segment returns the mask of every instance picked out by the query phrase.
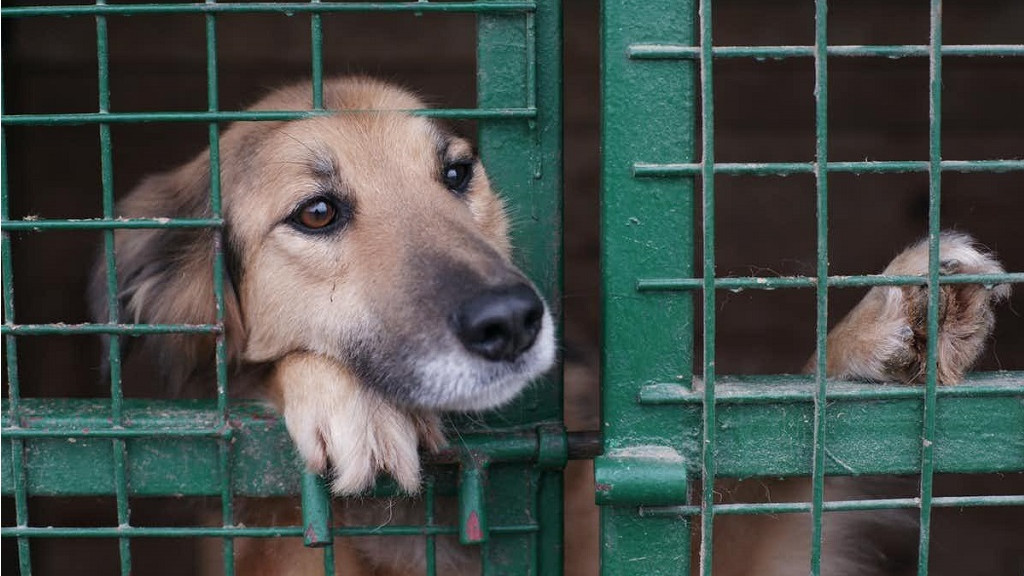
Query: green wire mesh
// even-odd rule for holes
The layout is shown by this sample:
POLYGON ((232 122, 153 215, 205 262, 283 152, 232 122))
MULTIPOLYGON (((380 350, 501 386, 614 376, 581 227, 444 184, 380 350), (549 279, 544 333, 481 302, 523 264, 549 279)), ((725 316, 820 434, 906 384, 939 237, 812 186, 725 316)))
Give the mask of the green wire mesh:
MULTIPOLYGON (((557 574, 561 572, 561 472, 567 447, 561 421, 561 390, 557 376, 528 393, 532 396, 480 426, 466 421, 456 447, 431 459, 423 494, 425 513, 422 526, 334 526, 328 494, 319 478, 303 473, 280 419, 260 404, 230 400, 224 331, 223 255, 218 236, 213 242, 216 316, 214 324, 133 324, 118 316, 115 229, 218 229, 223 226, 219 172, 219 139, 222 122, 302 119, 331 113, 323 109, 324 54, 322 16, 350 12, 470 13, 477 15, 478 108, 413 110, 415 115, 480 121, 480 154, 511 205, 541 216, 516 228, 519 261, 551 303, 558 301, 560 289, 561 161, 561 17, 558 2, 321 2, 304 3, 107 4, 3 7, 4 20, 43 17, 83 17, 95 19, 98 90, 97 112, 58 114, 4 114, 2 215, 3 297, 8 393, 3 408, 3 494, 14 498, 17 525, 2 527, 2 537, 16 539, 21 574, 32 574, 32 539, 112 538, 117 540, 121 575, 132 572, 133 538, 221 538, 224 574, 235 573, 235 538, 293 537, 324 549, 324 574, 334 573, 333 537, 425 535, 427 574, 436 574, 436 535, 456 534, 481 548, 482 573, 557 574), (205 22, 207 108, 190 112, 137 112, 112 109, 107 20, 142 14, 191 14, 205 22), (113 125, 142 122, 207 124, 211 172, 210 217, 194 219, 120 218, 115 215, 113 125), (224 111, 218 99, 218 15, 259 12, 281 16, 304 15, 310 20, 312 111, 224 111), (95 125, 99 133, 103 217, 92 219, 10 219, 6 128, 16 126, 38 130, 63 125, 95 125), (96 229, 102 233, 109 315, 104 324, 16 324, 11 241, 13 234, 96 229), (210 401, 126 400, 122 389, 122 338, 145 334, 213 334, 216 339, 216 398, 210 401), (20 393, 17 342, 20 337, 94 334, 109 336, 110 399, 24 399, 20 393), (219 526, 133 526, 131 498, 162 495, 216 496, 221 504, 219 526), (102 527, 33 526, 29 516, 29 497, 113 495, 117 525, 102 527), (236 519, 235 498, 303 495, 303 526, 241 526, 236 519), (467 537, 465 524, 444 525, 435 516, 436 495, 457 493, 463 509, 473 513, 482 532, 467 537)), ((378 495, 393 496, 395 489, 382 484, 378 495)))
POLYGON ((954 283, 1022 283, 1024 273, 940 276, 938 256, 942 173, 1024 172, 1024 159, 950 160, 941 158, 942 64, 944 57, 1024 57, 1024 45, 943 45, 941 0, 931 0, 929 45, 829 46, 827 0, 815 0, 813 46, 715 46, 712 38, 713 0, 603 2, 603 153, 602 242, 604 305, 603 371, 604 454, 596 463, 598 501, 602 506, 604 574, 690 574, 691 535, 699 532, 696 572, 712 575, 716 515, 811 513, 810 574, 821 573, 823 514, 834 511, 910 508, 920 510, 917 574, 927 575, 932 508, 954 506, 1022 506, 1024 496, 932 497, 934 473, 1024 471, 1020 441, 1024 423, 1024 372, 977 373, 963 386, 937 389, 936 374, 939 286, 954 283), (828 61, 835 58, 927 58, 930 67, 928 160, 837 162, 828 159, 828 61), (718 59, 814 59, 815 158, 810 162, 716 162, 713 72, 718 59), (828 187, 830 174, 893 174, 912 172, 928 174, 929 267, 927 277, 831 276, 829 268, 828 187), (813 174, 816 188, 816 271, 812 277, 715 277, 716 175, 787 176, 813 174), (915 284, 928 287, 928 350, 926 386, 898 388, 828 380, 824 374, 829 288, 915 284), (716 372, 716 293, 720 290, 799 289, 815 290, 817 372, 812 376, 719 376, 716 372), (759 477, 811 476, 809 503, 717 504, 714 479, 759 477), (857 501, 825 501, 825 475, 914 474, 921 478, 918 497, 857 501), (695 290, 703 310, 702 390, 691 385, 695 290), (696 237, 701 232, 703 277, 694 277, 696 237), (698 504, 687 502, 688 485, 699 482, 698 504), (704 218, 698 227, 691 217, 698 201, 704 218), (981 438, 974 424, 980 420, 991 435, 981 438))

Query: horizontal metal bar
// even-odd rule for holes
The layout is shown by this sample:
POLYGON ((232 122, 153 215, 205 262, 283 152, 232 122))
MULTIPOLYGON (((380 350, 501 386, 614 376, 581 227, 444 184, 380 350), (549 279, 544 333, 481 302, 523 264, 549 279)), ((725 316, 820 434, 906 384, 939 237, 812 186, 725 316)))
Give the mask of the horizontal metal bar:
MULTIPOLYGON (((58 126, 108 123, 150 123, 193 122, 197 123, 251 121, 286 121, 343 114, 392 113, 402 113, 419 116, 455 119, 531 119, 537 116, 537 108, 472 108, 468 109, 432 109, 285 111, 140 112, 43 114, 5 114, 0 121, 5 126, 58 126)), ((339 4, 309 4, 306 6, 326 6, 339 4)), ((226 4, 211 4, 217 6, 231 6, 226 4)))
MULTIPOLYGON (((302 537, 306 528, 299 526, 248 527, 242 526, 214 527, 141 527, 135 526, 113 527, 51 527, 12 526, 0 528, 0 537, 58 538, 165 538, 226 537, 268 538, 285 537, 302 537)), ((336 537, 437 535, 454 534, 458 531, 456 527, 439 525, 425 526, 405 526, 383 525, 363 527, 334 527, 331 532, 336 537)), ((515 534, 536 532, 540 528, 535 523, 522 525, 490 526, 489 531, 496 534, 515 534)))
MULTIPOLYGON (((715 174, 767 176, 785 176, 799 174, 813 174, 816 166, 814 162, 791 162, 787 163, 716 163, 713 167, 715 174)), ((929 171, 929 161, 864 161, 862 162, 827 162, 826 170, 831 173, 875 174, 880 173, 921 173, 929 171)), ((947 160, 940 163, 942 171, 967 173, 980 172, 1008 172, 1024 170, 1024 159, 1003 159, 997 160, 959 161, 947 160)), ((669 163, 661 164, 637 162, 633 166, 634 177, 670 177, 693 176, 700 174, 702 169, 700 163, 669 163)))
MULTIPOLYGON (((752 503, 718 504, 713 505, 715 514, 749 515, 754 514, 802 513, 809 513, 813 509, 810 502, 784 503, 752 503)), ((916 498, 892 498, 888 499, 858 500, 854 501, 826 501, 822 503, 824 512, 833 512, 916 508, 920 507, 920 500, 916 498)), ((1024 506, 1024 495, 995 495, 991 496, 966 496, 932 497, 932 507, 973 507, 1024 506)), ((676 516, 692 516, 701 514, 700 506, 684 505, 682 506, 649 506, 640 508, 640 516, 653 517, 676 516)))
MULTIPOLYGON (((807 376, 776 376, 768 377, 716 377, 715 457, 717 477, 809 476, 814 444, 813 436, 815 381, 807 376)), ((920 436, 924 390, 921 386, 828 382, 826 417, 825 472, 830 475, 911 474, 920 472, 920 436)), ((940 387, 937 392, 935 435, 933 439, 936 472, 1024 472, 1024 372, 974 373, 960 385, 940 387)), ((702 388, 697 381, 691 388, 688 381, 659 384, 622 382, 619 387, 635 389, 635 400, 654 416, 668 412, 690 430, 700 430, 704 405, 702 388)), ((663 445, 673 447, 692 468, 691 473, 699 473, 701 440, 698 434, 666 437, 663 445)), ((606 454, 620 447, 613 443, 606 448, 606 454)))
MULTIPOLYGON (((131 495, 219 495, 222 491, 218 452, 223 438, 230 436, 234 452, 229 476, 234 494, 256 496, 295 495, 299 493, 301 465, 280 416, 264 403, 251 401, 232 402, 225 426, 215 400, 124 400, 122 428, 112 427, 109 399, 34 399, 21 399, 18 422, 11 421, 6 398, 2 405, 2 494, 10 494, 14 487, 10 457, 14 440, 25 444, 26 491, 32 495, 94 495, 113 494, 112 461, 110 438, 124 438, 131 495)), ((422 454, 423 465, 440 466, 460 464, 466 461, 497 463, 535 463, 553 460, 540 436, 566 433, 560 425, 547 424, 540 427, 506 428, 499 433, 462 431, 458 440, 439 452, 422 454)), ((565 441, 578 458, 593 445, 593 433, 581 433, 577 439, 569 435, 565 441)))
MULTIPOLYGON (((806 375, 773 375, 769 376, 727 376, 716 378, 715 391, 715 402, 722 404, 781 404, 795 402, 814 402, 813 377, 806 375)), ((1024 371, 1002 371, 974 374, 969 377, 966 383, 955 386, 944 386, 937 389, 937 398, 967 398, 1024 396, 1024 371)), ((860 401, 918 399, 923 398, 923 388, 899 383, 870 383, 828 380, 826 400, 856 400, 860 401)), ((643 385, 640 389, 636 402, 646 405, 699 404, 704 401, 702 381, 696 377, 693 384, 689 387, 676 383, 660 383, 643 385)))
POLYGON ((263 3, 243 2, 231 4, 167 4, 159 5, 137 4, 109 5, 105 4, 87 5, 35 6, 4 8, 0 12, 0 16, 14 18, 46 16, 72 16, 166 14, 193 13, 197 14, 238 13, 283 13, 290 16, 299 13, 366 12, 466 12, 471 13, 530 12, 536 10, 536 2, 524 0, 520 2, 345 2, 315 4, 290 2, 271 2, 263 3))
MULTIPOLYGON (((785 45, 787 46, 718 46, 711 49, 714 58, 728 58, 783 59, 797 57, 815 57, 815 46, 785 45)), ((931 47, 926 45, 834 45, 826 48, 828 56, 847 57, 884 57, 893 59, 907 57, 928 57, 931 47)), ((632 44, 627 49, 627 56, 632 59, 657 60, 696 60, 700 58, 700 47, 674 44, 632 44)), ((1024 56, 1024 45, 1014 44, 944 45, 941 50, 942 56, 978 57, 1007 57, 1024 56)))
POLYGON ((3 324, 0 328, 0 334, 6 335, 27 336, 62 335, 62 336, 75 335, 114 334, 125 335, 176 334, 190 333, 209 334, 216 334, 222 332, 222 327, 215 324, 73 324, 55 323, 53 324, 3 324))
POLYGON ((63 438, 67 439, 86 438, 107 438, 111 439, 148 438, 225 438, 232 436, 230 427, 212 428, 181 428, 171 427, 164 429, 105 428, 93 428, 85 427, 60 429, 42 428, 8 427, 4 426, 1 432, 4 438, 63 438))
MULTIPOLYGON (((768 290, 798 288, 814 288, 817 284, 817 277, 721 277, 714 279, 714 288, 733 291, 754 290, 768 290)), ((858 287, 927 285, 927 278, 922 276, 903 276, 866 275, 862 276, 833 276, 828 278, 828 286, 837 288, 858 287)), ((1003 274, 965 274, 940 276, 939 281, 940 285, 955 284, 978 284, 990 286, 1005 284, 1024 283, 1024 273, 1005 273, 1003 274)), ((636 281, 636 289, 641 292, 662 291, 679 291, 702 290, 704 286, 704 278, 643 278, 636 281)))
POLYGON ((13 231, 85 230, 132 229, 214 228, 223 226, 223 218, 124 218, 106 219, 102 218, 88 219, 49 219, 27 218, 20 220, 3 220, 0 225, 3 229, 13 231))

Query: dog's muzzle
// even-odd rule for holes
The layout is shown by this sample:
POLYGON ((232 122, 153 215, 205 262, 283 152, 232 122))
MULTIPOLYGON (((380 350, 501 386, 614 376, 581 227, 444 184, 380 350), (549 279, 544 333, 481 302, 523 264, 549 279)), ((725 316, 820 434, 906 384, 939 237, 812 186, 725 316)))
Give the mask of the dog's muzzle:
POLYGON ((454 331, 465 348, 472 353, 491 361, 513 362, 533 346, 541 329, 545 310, 543 302, 530 285, 522 282, 493 288, 462 303, 452 318, 454 331))

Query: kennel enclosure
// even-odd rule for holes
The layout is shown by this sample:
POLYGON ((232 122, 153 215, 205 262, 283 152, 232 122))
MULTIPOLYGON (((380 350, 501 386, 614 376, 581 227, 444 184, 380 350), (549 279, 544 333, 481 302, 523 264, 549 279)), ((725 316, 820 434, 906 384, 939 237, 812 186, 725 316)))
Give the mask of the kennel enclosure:
MULTIPOLYGON (((1020 284, 1021 268, 994 277, 940 276, 937 249, 945 175, 1021 173, 1024 152, 966 160, 944 151, 943 77, 948 62, 1024 59, 1024 43, 944 43, 941 1, 920 2, 929 13, 926 42, 859 44, 834 41, 829 29, 837 3, 816 0, 806 19, 814 35, 805 45, 722 44, 714 17, 727 3, 708 0, 606 0, 601 4, 602 106, 603 454, 596 461, 596 499, 602 509, 602 564, 605 575, 711 573, 716 516, 803 513, 812 527, 810 573, 820 573, 822 525, 847 510, 913 509, 921 524, 916 572, 928 574, 931 514, 936 508, 1024 507, 1024 495, 933 496, 933 476, 938 473, 1020 473, 1024 468, 1024 372, 979 372, 957 387, 937 387, 932 348, 926 386, 885 386, 775 373, 737 376, 718 373, 721 304, 733 293, 802 291, 813 296, 815 335, 803 344, 823 359, 828 325, 838 319, 829 306, 842 291, 881 285, 917 285, 929 291, 929 341, 938 329, 938 288, 943 283, 1020 284), (835 274, 830 262, 841 225, 833 207, 836 178, 854 175, 886 177, 910 173, 926 179, 927 225, 919 231, 933 242, 927 278, 835 274), (800 88, 813 103, 813 148, 808 155, 783 161, 755 156, 722 162, 717 69, 735 61, 801 61, 813 67, 813 84, 800 88), (839 62, 926 61, 927 99, 917 111, 927 124, 927 149, 920 155, 877 161, 844 156, 832 151, 834 66, 839 62), (815 258, 807 274, 731 274, 721 270, 723 180, 742 177, 806 179, 813 190, 815 258), (713 478, 810 476, 814 490, 809 502, 723 504, 715 500, 713 478), (915 474, 921 481, 915 497, 849 501, 828 501, 823 489, 826 475, 915 474)), ((436 16, 475 15, 475 106, 415 112, 477 122, 480 153, 497 188, 511 201, 518 261, 552 304, 561 298, 562 5, 544 0, 480 1, 472 2, 371 2, 13 5, 0 10, 4 23, 84 21, 95 28, 96 69, 69 72, 96 76, 95 105, 86 110, 23 110, 27 102, 4 97, 3 186, 4 337, 7 392, 3 407, 3 494, 15 512, 1 530, 22 574, 30 574, 66 544, 87 539, 114 544, 119 572, 139 571, 139 540, 217 539, 225 573, 233 572, 236 539, 292 537, 312 546, 370 535, 426 535, 427 574, 436 573, 434 538, 452 534, 481 549, 485 574, 558 574, 562 569, 562 466, 587 451, 563 429, 558 376, 531 388, 515 405, 483 422, 459 421, 460 439, 430 464, 422 524, 384 527, 332 525, 321 482, 302 471, 279 419, 257 404, 230 400, 221 325, 136 325, 114 314, 101 323, 24 322, 19 298, 39 287, 17 267, 37 255, 16 249, 25 239, 91 229, 111 262, 113 229, 130 228, 216 230, 223 225, 216 182, 211 188, 211 218, 118 220, 114 212, 115 189, 123 189, 117 127, 187 123, 205 128, 213 166, 224 122, 300 118, 321 113, 318 94, 325 72, 327 20, 366 13, 436 16), (111 86, 119 72, 110 62, 111 26, 145 17, 189 18, 203 30, 198 44, 165 48, 202 51, 206 104, 188 111, 123 108, 111 86), (224 21, 253 14, 306 27, 314 109, 254 113, 223 104, 224 21), (83 192, 101 199, 101 214, 88 218, 56 218, 15 210, 20 190, 8 181, 22 136, 68 126, 89 129, 101 186, 83 192), (215 334, 220 349, 213 399, 184 401, 126 398, 119 369, 126 341, 141 333, 215 334), (23 394, 24 340, 99 335, 111 337, 109 394, 91 399, 23 394), (132 504, 165 496, 214 499, 221 516, 216 526, 136 525, 132 504), (101 495, 111 502, 102 526, 41 525, 31 505, 55 498, 80 499, 101 495), (303 497, 303 525, 239 526, 234 518, 238 498, 303 497), (458 496, 461 516, 458 523, 439 523, 433 501, 441 494, 458 496)), ((325 573, 332 572, 332 549, 325 546, 325 573)), ((117 293, 113 273, 107 279, 110 299, 117 293)), ((769 27, 773 15, 766 6, 759 13, 769 27)))

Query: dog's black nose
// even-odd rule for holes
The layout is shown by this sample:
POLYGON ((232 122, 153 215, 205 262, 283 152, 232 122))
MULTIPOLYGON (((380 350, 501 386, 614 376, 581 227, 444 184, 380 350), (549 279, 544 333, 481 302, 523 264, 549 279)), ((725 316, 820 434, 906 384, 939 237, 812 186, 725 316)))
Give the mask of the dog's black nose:
POLYGON ((513 361, 533 345, 542 325, 544 305, 534 289, 525 283, 495 288, 464 302, 453 317, 456 334, 468 350, 492 361, 513 361))

